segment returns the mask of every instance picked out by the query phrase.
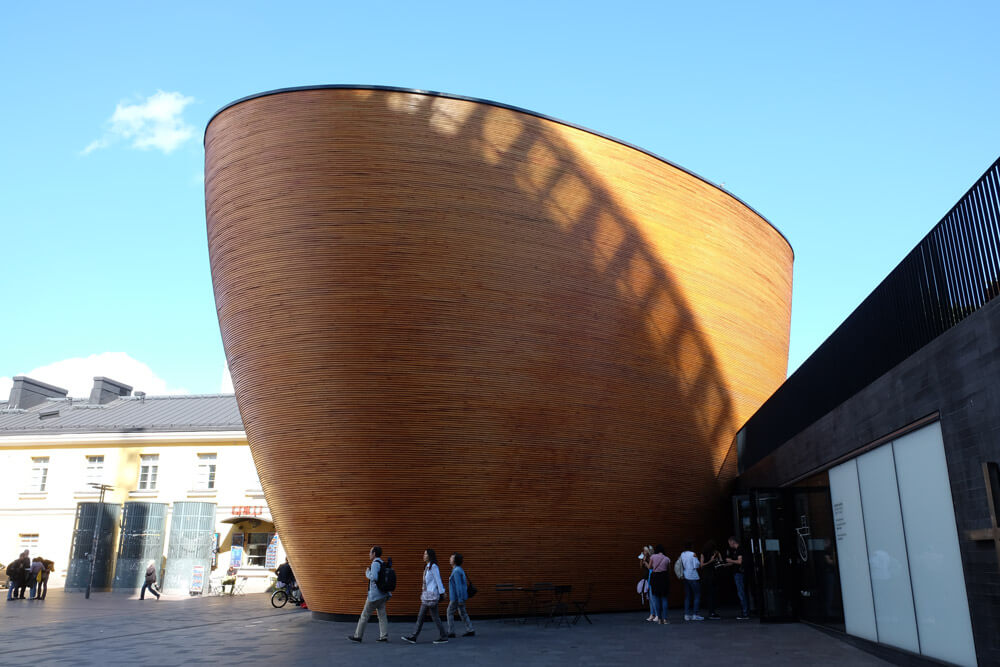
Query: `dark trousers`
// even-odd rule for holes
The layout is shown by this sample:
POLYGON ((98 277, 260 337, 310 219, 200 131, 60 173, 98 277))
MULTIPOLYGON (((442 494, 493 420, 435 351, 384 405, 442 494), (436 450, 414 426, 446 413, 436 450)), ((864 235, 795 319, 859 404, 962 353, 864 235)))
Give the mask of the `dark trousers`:
POLYGON ((147 589, 158 599, 160 595, 155 588, 155 582, 146 582, 143 586, 140 593, 140 599, 144 599, 144 594, 147 589))
POLYGON ((706 571, 702 573, 701 588, 706 601, 708 610, 710 614, 716 614, 716 579, 714 571, 706 571))
POLYGON ((38 599, 44 600, 46 596, 47 592, 47 578, 46 578, 39 582, 37 588, 38 595, 38 599))

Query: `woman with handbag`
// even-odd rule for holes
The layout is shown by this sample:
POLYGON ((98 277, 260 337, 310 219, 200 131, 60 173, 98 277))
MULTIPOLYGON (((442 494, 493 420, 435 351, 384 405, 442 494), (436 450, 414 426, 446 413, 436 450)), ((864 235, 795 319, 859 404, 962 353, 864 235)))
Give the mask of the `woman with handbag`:
POLYGON ((434 644, 448 643, 448 637, 439 615, 438 604, 445 591, 436 559, 436 552, 432 549, 426 549, 423 555, 425 564, 420 609, 414 630, 411 635, 401 637, 406 642, 415 643, 422 628, 425 614, 430 614, 436 625, 439 633, 439 638, 434 640, 434 644))

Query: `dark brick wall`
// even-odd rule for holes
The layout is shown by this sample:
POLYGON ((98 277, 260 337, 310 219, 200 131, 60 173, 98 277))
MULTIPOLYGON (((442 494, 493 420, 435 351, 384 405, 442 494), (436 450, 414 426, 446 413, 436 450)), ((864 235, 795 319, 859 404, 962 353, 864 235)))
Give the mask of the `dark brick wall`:
POLYGON ((985 461, 1000 461, 1000 299, 996 299, 939 337, 779 448, 740 476, 740 488, 779 486, 810 472, 828 467, 832 462, 929 415, 939 412, 954 503, 979 664, 1000 664, 1000 565, 992 542, 975 542, 967 538, 967 531, 990 526, 990 515, 981 464, 985 461))

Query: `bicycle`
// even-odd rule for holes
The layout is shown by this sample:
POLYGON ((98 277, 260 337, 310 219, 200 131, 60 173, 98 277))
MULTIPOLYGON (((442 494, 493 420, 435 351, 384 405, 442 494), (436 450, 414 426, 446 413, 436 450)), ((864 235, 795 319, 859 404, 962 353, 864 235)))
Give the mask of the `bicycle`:
POLYGON ((302 599, 298 586, 292 587, 285 587, 277 589, 272 593, 271 600, 272 607, 281 608, 285 606, 290 599, 296 604, 300 604, 302 599))

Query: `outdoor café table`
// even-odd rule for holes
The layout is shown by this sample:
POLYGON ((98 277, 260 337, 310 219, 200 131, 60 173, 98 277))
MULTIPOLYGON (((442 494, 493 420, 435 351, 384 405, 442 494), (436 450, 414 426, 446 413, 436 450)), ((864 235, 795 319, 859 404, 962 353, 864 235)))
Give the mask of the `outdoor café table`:
POLYGON ((528 598, 528 602, 522 623, 526 624, 529 616, 538 616, 538 609, 539 593, 545 593, 554 592, 555 586, 550 583, 537 583, 529 587, 516 587, 515 590, 520 591, 528 598))

